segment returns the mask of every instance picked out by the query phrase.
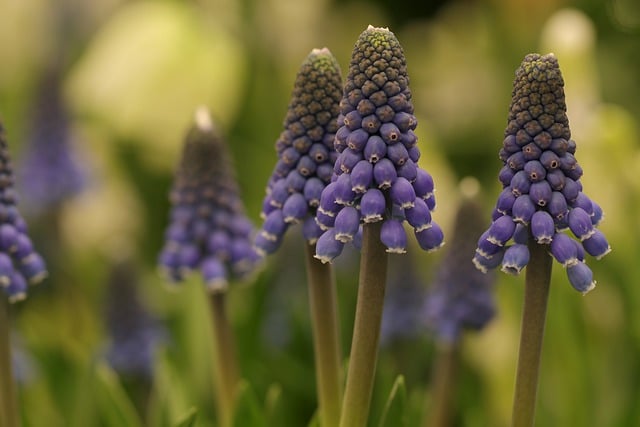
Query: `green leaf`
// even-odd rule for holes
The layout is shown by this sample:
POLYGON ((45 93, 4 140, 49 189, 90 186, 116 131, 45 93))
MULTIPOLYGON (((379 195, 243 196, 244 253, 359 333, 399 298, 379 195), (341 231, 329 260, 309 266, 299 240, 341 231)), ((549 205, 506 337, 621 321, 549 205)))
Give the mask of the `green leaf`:
POLYGON ((320 427, 320 423, 319 418, 317 410, 312 417, 308 425, 308 427, 320 427))
POLYGON ((260 402, 251 386, 248 382, 243 380, 238 386, 236 407, 234 413, 233 427, 267 427, 267 423, 265 415, 260 402))
POLYGON ((284 408, 282 396, 282 387, 278 384, 271 384, 267 390, 265 400, 265 417, 267 425, 272 426, 284 425, 285 422, 284 417, 284 408))
POLYGON ((195 427, 198 413, 197 408, 193 407, 189 409, 189 410, 186 414, 181 417, 175 425, 174 427, 195 427))
POLYGON ((390 393, 380 420, 379 427, 404 427, 407 425, 405 413, 406 399, 406 389, 404 377, 400 374, 396 379, 390 393))
POLYGON ((96 400, 102 425, 109 427, 142 427, 142 423, 138 415, 134 406, 120 382, 117 375, 108 365, 101 363, 96 366, 95 373, 95 388, 96 400))

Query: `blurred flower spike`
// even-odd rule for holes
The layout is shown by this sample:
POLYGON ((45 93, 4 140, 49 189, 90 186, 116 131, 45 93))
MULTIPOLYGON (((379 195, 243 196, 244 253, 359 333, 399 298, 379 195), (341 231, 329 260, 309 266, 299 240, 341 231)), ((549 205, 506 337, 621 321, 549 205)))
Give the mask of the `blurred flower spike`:
POLYGON ((551 55, 528 54, 516 72, 507 129, 499 155, 504 164, 499 174, 503 188, 493 213, 493 223, 481 237, 473 260, 477 268, 485 272, 500 265, 503 272, 517 275, 529 262, 528 242, 532 239, 535 243, 547 245, 552 256, 565 268, 571 285, 580 292, 587 293, 595 287, 592 273, 585 261, 585 252, 599 260, 611 250, 605 236, 596 228, 602 218, 602 211, 599 205, 583 193, 580 181, 583 172, 575 157, 576 143, 572 140, 567 116, 563 80, 556 57, 551 55), (570 237, 564 230, 570 230, 574 237, 570 237))
POLYGON ((182 156, 170 194, 171 209, 170 223, 165 232, 165 244, 159 257, 159 266, 171 282, 181 282, 186 274, 194 270, 200 271, 208 289, 213 292, 226 290, 230 279, 243 279, 255 268, 260 258, 252 246, 253 226, 246 216, 229 155, 223 139, 216 128, 206 108, 202 107, 196 112, 195 122, 187 134, 182 156))
POLYGON ((316 257, 326 263, 340 254, 345 243, 358 241, 361 224, 383 221, 380 236, 389 253, 405 253, 407 244, 404 221, 413 227, 419 245, 426 251, 434 250, 443 245, 443 234, 441 228, 431 220, 431 213, 435 207, 434 184, 430 174, 418 167, 419 151, 414 130, 418 122, 414 116, 406 64, 403 50, 394 34, 387 29, 369 26, 360 36, 354 48, 340 106, 339 126, 334 143, 339 156, 334 165, 332 181, 322 192, 316 221, 325 232, 318 242, 316 257))
POLYGON ((27 225, 16 207, 17 197, 14 187, 14 180, 13 171, 2 124, 0 124, 0 286, 7 295, 10 302, 15 302, 26 298, 28 283, 33 284, 39 283, 47 276, 47 272, 44 260, 34 249, 31 241, 27 233, 27 225))
POLYGON ((291 224, 302 223, 303 236, 310 244, 314 244, 323 231, 315 221, 316 212, 321 203, 321 193, 331 179, 333 172, 333 166, 337 156, 333 143, 337 127, 337 119, 339 112, 339 104, 342 94, 342 85, 339 64, 327 48, 312 50, 302 64, 295 81, 292 95, 284 123, 284 129, 276 143, 278 159, 269 181, 261 215, 264 220, 261 232, 256 236, 255 247, 262 254, 271 254, 279 248, 283 237, 291 224))

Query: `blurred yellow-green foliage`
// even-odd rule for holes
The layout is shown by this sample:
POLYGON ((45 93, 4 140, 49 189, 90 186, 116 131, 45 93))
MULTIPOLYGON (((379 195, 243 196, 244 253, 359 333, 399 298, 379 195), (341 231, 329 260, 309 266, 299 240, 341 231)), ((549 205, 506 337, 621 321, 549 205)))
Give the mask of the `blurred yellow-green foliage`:
MULTIPOLYGON (((311 48, 328 46, 346 73, 353 43, 368 24, 391 27, 405 49, 416 113, 422 165, 433 174, 439 192, 436 219, 448 233, 458 201, 457 182, 465 176, 477 176, 482 186, 487 218, 499 191, 497 154, 504 130, 514 71, 527 52, 556 53, 565 79, 569 120, 584 172, 584 191, 604 208, 606 216, 601 228, 613 247, 612 255, 590 264, 599 287, 584 297, 572 290, 559 266, 554 267, 540 379, 537 426, 640 426, 640 232, 640 128, 640 4, 634 0, 486 0, 435 0, 420 3, 407 0, 243 0, 3 0, 0 15, 0 113, 18 169, 38 83, 49 68, 62 69, 64 97, 71 112, 75 147, 90 172, 88 188, 51 215, 27 217, 37 247, 43 248, 52 276, 14 309, 14 328, 30 361, 20 396, 25 426, 108 426, 143 420, 144 425, 172 425, 192 407, 198 408, 198 426, 215 426, 210 387, 208 326, 204 290, 194 277, 177 292, 168 291, 154 266, 168 218, 168 191, 186 130, 198 105, 207 104, 230 144, 248 215, 257 225, 267 179, 276 160, 274 142, 280 132, 295 74, 311 48), (169 332, 156 358, 151 396, 146 402, 137 401, 138 386, 115 376, 104 363, 104 350, 109 341, 105 317, 109 271, 125 260, 135 266, 142 302, 169 332)), ((307 426, 315 407, 312 348, 302 256, 295 232, 290 233, 280 253, 271 257, 250 285, 231 289, 231 320, 236 330, 243 374, 253 389, 244 398, 245 409, 274 401, 271 426, 307 426)), ((455 400, 455 426, 507 426, 510 415, 523 289, 523 278, 500 275, 497 289, 498 315, 484 332, 466 335, 455 400)), ((381 348, 371 421, 375 425, 396 375, 406 376, 410 419, 417 422, 428 407, 434 345, 426 332, 381 348)), ((354 255, 336 263, 344 349, 349 347, 356 288, 354 255)), ((411 251, 426 288, 441 255, 426 255, 415 249, 411 251)))

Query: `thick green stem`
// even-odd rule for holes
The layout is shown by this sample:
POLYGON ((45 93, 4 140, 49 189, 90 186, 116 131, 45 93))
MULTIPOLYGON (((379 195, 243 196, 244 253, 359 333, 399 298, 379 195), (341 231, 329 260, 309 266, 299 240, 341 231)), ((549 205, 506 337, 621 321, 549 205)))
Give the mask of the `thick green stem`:
POLYGON ((19 424, 19 417, 17 407, 16 389, 13 377, 11 358, 10 331, 9 305, 4 295, 0 295, 0 427, 17 427, 19 424))
POLYGON ((340 421, 340 427, 364 427, 367 423, 375 373, 385 290, 387 267, 387 254, 384 246, 380 240, 381 223, 364 224, 360 269, 359 285, 355 319, 346 387, 343 405, 343 410, 340 421))
POLYGON ((339 422, 342 396, 341 375, 341 354, 339 336, 337 301, 335 283, 330 264, 324 264, 315 258, 315 245, 306 245, 306 265, 308 281, 310 307, 313 333, 317 389, 319 405, 320 420, 323 427, 336 427, 339 422))
POLYGON ((451 412, 455 386, 455 379, 457 368, 458 345, 455 343, 441 343, 438 348, 437 360, 434 366, 434 370, 432 388, 432 400, 429 413, 426 419, 425 427, 447 427, 452 425, 451 412))
POLYGON ((552 257, 548 254, 546 245, 540 245, 531 241, 529 245, 530 255, 530 262, 526 268, 525 293, 521 329, 521 333, 514 399, 512 423, 512 427, 532 427, 534 422, 537 388, 548 298, 552 265, 552 257))
POLYGON ((233 415, 235 407, 235 400, 236 388, 239 382, 239 378, 236 355, 234 335, 226 313, 226 292, 215 292, 210 295, 210 308, 213 326, 214 350, 214 369, 217 405, 221 427, 231 427, 233 420, 233 415))

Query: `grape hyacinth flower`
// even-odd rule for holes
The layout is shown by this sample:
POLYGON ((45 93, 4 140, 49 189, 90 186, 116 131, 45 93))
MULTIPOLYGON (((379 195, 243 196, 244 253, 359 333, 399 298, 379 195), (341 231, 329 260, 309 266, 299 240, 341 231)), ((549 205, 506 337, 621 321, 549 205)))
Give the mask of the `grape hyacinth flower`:
POLYGON ((182 157, 170 195, 172 207, 170 215, 171 221, 165 232, 165 244, 159 257, 159 265, 171 282, 181 282, 190 271, 199 270, 209 291, 217 292, 226 290, 229 280, 243 278, 255 268, 259 259, 252 246, 253 226, 245 214, 243 205, 224 141, 215 127, 206 108, 200 108, 196 114, 196 121, 187 134, 182 157))
POLYGON ((315 256, 323 262, 330 262, 341 253, 344 244, 352 241, 361 242, 361 257, 358 298, 345 395, 340 423, 341 427, 365 426, 367 422, 373 385, 381 323, 387 267, 387 253, 405 253, 408 243, 404 223, 408 223, 412 228, 420 247, 427 251, 435 250, 443 244, 443 230, 430 218, 435 205, 433 178, 417 165, 420 155, 414 130, 418 124, 414 114, 404 52, 395 35, 387 29, 369 26, 359 37, 354 47, 340 105, 339 127, 333 144, 339 154, 334 166, 332 181, 322 192, 316 220, 325 231, 318 240, 315 256))
POLYGON ((499 156, 504 165, 499 174, 503 189, 493 214, 493 223, 480 238, 473 261, 482 272, 500 266, 503 272, 517 275, 526 265, 525 292, 512 422, 514 426, 533 426, 539 367, 553 258, 565 268, 570 284, 583 295, 595 287, 592 273, 586 263, 585 252, 599 260, 611 250, 603 234, 596 228, 602 217, 602 209, 584 193, 580 180, 583 172, 575 157, 576 143, 572 140, 567 117, 563 80, 556 57, 551 55, 528 54, 516 71, 507 128, 499 156), (564 231, 569 229, 574 238, 564 231))
POLYGON ((32 125, 26 147, 21 159, 18 175, 22 199, 27 210, 36 214, 42 214, 56 209, 64 202, 82 191, 86 187, 87 172, 83 167, 74 149, 70 126, 69 114, 62 98, 60 77, 56 70, 47 74, 38 93, 32 119, 32 125))
POLYGON ((202 107, 196 111, 195 123, 187 134, 181 160, 170 195, 171 208, 171 222, 165 233, 166 242, 159 257, 159 265, 172 283, 182 281, 187 273, 199 269, 209 294, 215 353, 214 362, 217 406, 220 426, 227 427, 231 426, 234 409, 236 389, 239 381, 234 335, 226 311, 226 292, 230 280, 242 279, 255 269, 260 258, 252 246, 253 226, 246 216, 226 147, 206 108, 202 107))
POLYGON ((572 140, 567 117, 562 78, 556 56, 532 54, 527 56, 516 73, 512 100, 505 137, 499 155, 504 164, 499 175, 504 190, 497 201, 492 225, 480 238, 474 260, 475 265, 483 272, 500 265, 503 272, 517 275, 530 260, 529 242, 546 245, 553 258, 565 267, 570 284, 584 295, 596 286, 585 260, 585 252, 599 260, 611 250, 609 244, 597 227, 602 218, 602 209, 583 192, 580 180, 582 169, 575 158, 576 143, 572 140), (564 230, 570 230, 574 238, 569 237, 564 230))
POLYGON ((414 131, 417 125, 403 51, 395 36, 388 29, 370 27, 362 33, 354 50, 340 106, 339 127, 335 137, 335 147, 339 155, 333 169, 332 182, 322 192, 316 221, 324 231, 318 242, 316 258, 328 263, 341 253, 344 244, 354 240, 362 224, 381 223, 380 237, 388 253, 406 253, 407 237, 402 223, 406 222, 412 227, 419 245, 426 251, 436 250, 444 243, 442 229, 431 219, 431 213, 435 207, 434 184, 430 174, 418 166, 420 155, 414 131))
MULTIPOLYGON (((286 232, 292 225, 300 223, 305 241, 306 268, 309 288, 309 297, 313 331, 319 414, 320 423, 324 427, 336 426, 339 420, 342 391, 341 380, 341 355, 337 315, 335 281, 330 267, 313 258, 317 245, 324 247, 321 222, 316 222, 317 215, 324 215, 324 222, 333 222, 333 213, 329 210, 320 211, 328 199, 320 195, 330 182, 337 157, 333 142, 336 131, 342 87, 339 65, 328 48, 312 50, 302 64, 297 74, 282 133, 276 143, 278 159, 268 183, 262 213, 264 223, 255 241, 255 247, 262 255, 274 253, 280 246, 286 232)), ((358 219, 349 222, 348 213, 344 212, 344 227, 337 231, 340 239, 346 239, 358 231, 358 219)), ((338 248, 342 243, 333 239, 329 244, 338 248)))

